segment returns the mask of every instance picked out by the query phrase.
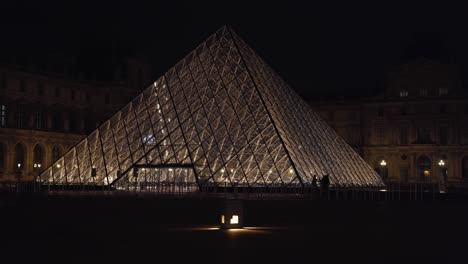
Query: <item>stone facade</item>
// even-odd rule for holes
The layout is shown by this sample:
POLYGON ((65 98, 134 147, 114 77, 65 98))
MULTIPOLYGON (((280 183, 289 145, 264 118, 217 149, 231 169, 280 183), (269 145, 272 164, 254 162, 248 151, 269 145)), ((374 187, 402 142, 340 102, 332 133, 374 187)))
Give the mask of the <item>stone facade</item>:
POLYGON ((124 69, 129 72, 125 74, 117 70, 116 79, 109 82, 99 82, 41 71, 28 69, 15 65, 4 64, 0 65, 0 182, 29 181, 50 165, 56 159, 62 155, 98 126, 100 122, 107 119, 129 101, 146 85, 150 84, 150 67, 133 59, 126 61, 124 69))
POLYGON ((341 136, 378 172, 389 182, 402 183, 413 183, 422 182, 443 183, 450 187, 468 187, 468 98, 463 92, 461 79, 455 67, 424 59, 420 59, 398 67, 388 74, 384 93, 378 96, 357 101, 343 101, 311 102, 312 106, 333 129, 341 136), (445 166, 438 166, 441 159, 445 166))

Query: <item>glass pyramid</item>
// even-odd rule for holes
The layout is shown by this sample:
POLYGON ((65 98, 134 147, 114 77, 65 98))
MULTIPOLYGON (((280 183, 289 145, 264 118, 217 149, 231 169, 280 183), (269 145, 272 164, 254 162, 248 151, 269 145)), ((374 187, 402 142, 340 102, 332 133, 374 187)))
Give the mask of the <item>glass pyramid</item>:
POLYGON ((38 180, 47 185, 99 185, 131 190, 167 191, 176 188, 180 191, 192 191, 201 190, 205 187, 304 187, 310 184, 315 174, 319 179, 328 173, 331 185, 363 187, 383 186, 382 178, 320 118, 249 46, 228 27, 223 27, 205 41, 118 112, 41 174, 38 180))

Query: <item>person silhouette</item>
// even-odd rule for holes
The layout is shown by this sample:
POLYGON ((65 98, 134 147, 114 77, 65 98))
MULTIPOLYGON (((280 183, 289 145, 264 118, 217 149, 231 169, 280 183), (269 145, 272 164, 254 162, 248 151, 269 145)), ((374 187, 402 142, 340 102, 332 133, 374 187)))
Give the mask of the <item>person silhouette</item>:
POLYGON ((315 192, 318 186, 317 176, 315 175, 314 174, 312 181, 312 187, 315 192))
POLYGON ((330 181, 329 176, 330 175, 326 174, 322 177, 321 182, 321 186, 320 186, 323 192, 327 192, 329 188, 330 181))

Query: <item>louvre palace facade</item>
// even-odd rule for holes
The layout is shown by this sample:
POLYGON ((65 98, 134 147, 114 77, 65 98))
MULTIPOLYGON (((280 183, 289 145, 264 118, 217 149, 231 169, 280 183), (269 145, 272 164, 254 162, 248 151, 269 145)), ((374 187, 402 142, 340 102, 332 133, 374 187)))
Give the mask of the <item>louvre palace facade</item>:
POLYGON ((453 65, 445 64, 423 58, 420 58, 394 68, 386 74, 384 92, 377 96, 355 100, 315 101, 310 102, 314 110, 384 178, 387 183, 409 184, 414 183, 440 183, 452 188, 468 187, 468 102, 466 92, 464 91, 459 69, 453 65))
POLYGON ((149 66, 132 58, 122 62, 122 68, 126 69, 126 74, 121 74, 116 70, 115 79, 108 82, 99 82, 73 73, 65 67, 69 64, 60 64, 58 68, 47 65, 37 66, 25 66, 18 62, 5 61, 0 64, 0 183, 31 181, 46 168, 77 143, 84 138, 86 134, 96 128, 99 123, 107 118, 121 107, 138 92, 143 83, 148 83, 150 72, 149 66))

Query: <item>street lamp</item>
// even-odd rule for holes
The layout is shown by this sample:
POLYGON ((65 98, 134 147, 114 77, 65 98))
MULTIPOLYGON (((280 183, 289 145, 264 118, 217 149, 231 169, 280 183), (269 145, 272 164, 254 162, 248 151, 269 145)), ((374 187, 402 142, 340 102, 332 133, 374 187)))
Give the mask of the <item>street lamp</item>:
POLYGON ((439 166, 441 170, 443 176, 442 189, 441 187, 440 192, 445 192, 446 188, 447 176, 447 171, 445 167, 445 162, 442 158, 438 163, 439 166))
POLYGON ((380 163, 380 164, 382 167, 382 176, 385 180, 386 176, 386 168, 387 162, 383 159, 380 163))

